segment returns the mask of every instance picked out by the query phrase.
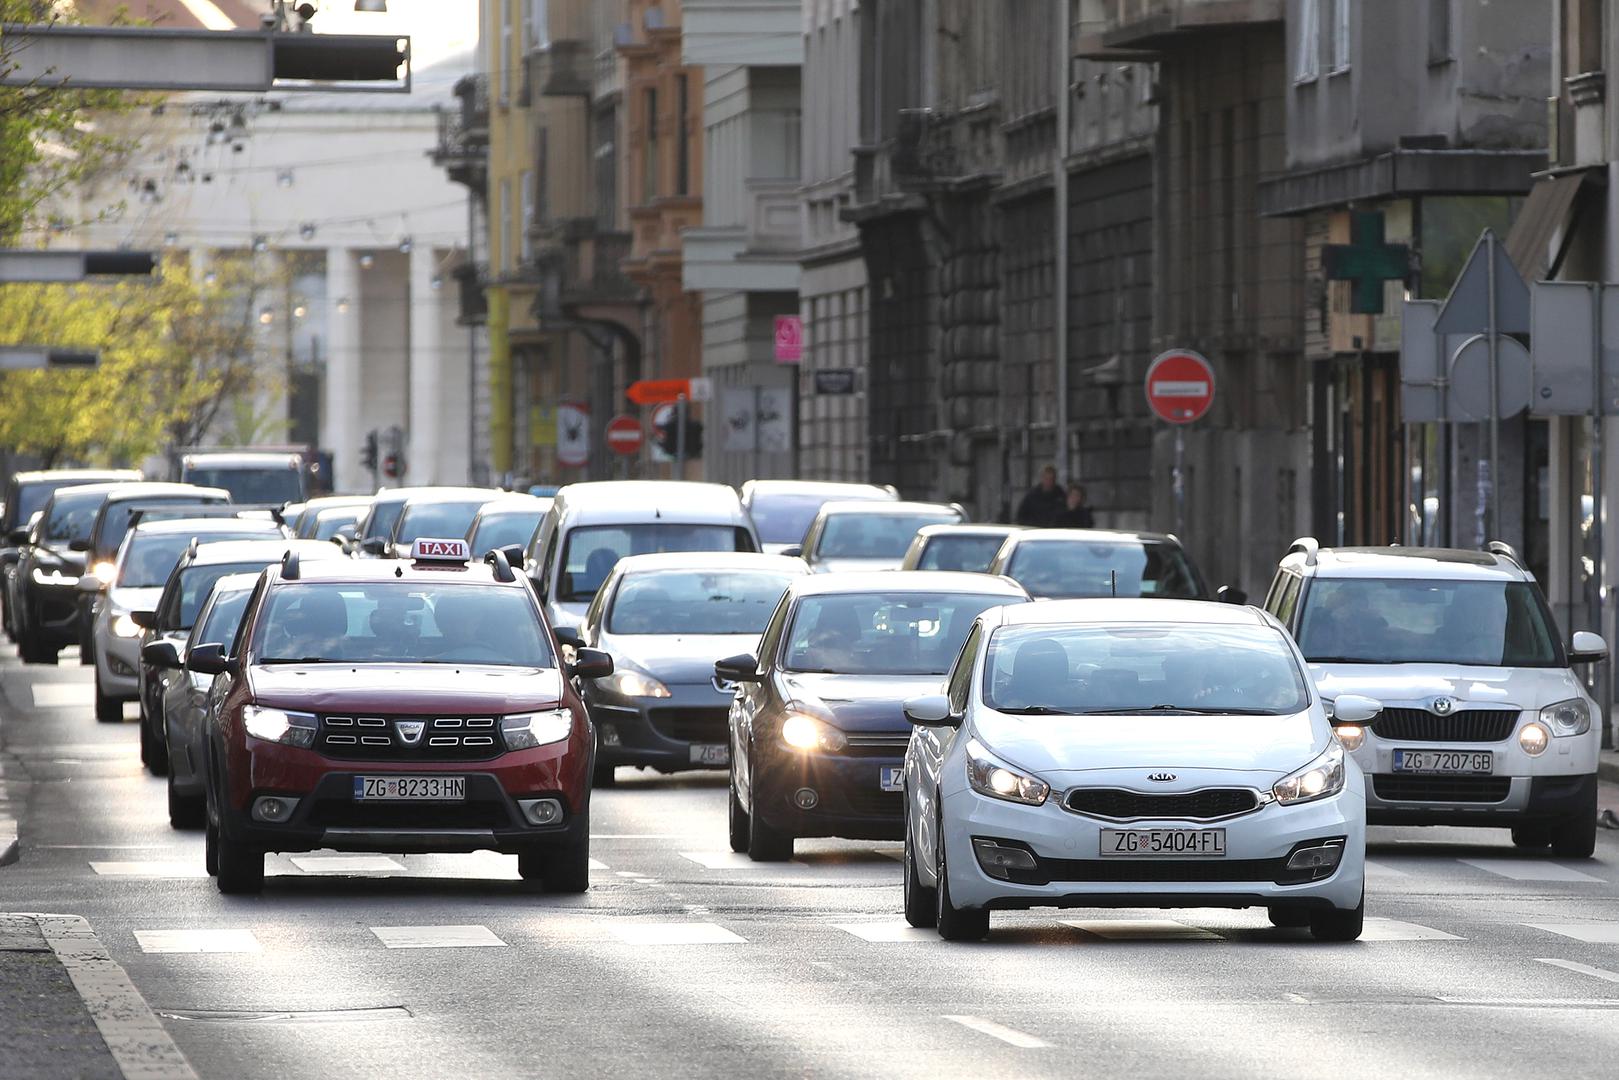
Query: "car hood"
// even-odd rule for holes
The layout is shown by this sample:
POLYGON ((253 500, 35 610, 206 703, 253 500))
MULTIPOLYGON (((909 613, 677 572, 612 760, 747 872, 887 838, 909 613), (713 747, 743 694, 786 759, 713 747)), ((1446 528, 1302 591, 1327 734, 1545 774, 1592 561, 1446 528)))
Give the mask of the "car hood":
POLYGON ((1206 777, 1211 772, 1256 773, 1270 783, 1306 764, 1328 746, 1329 729, 1324 719, 1314 720, 1309 712, 1285 716, 1020 717, 985 711, 972 717, 973 734, 993 753, 1060 786, 1084 777, 1087 782, 1096 783, 1095 770, 1197 770, 1206 777))
POLYGON ((1515 668, 1433 664, 1366 665, 1362 664, 1311 664, 1310 669, 1320 695, 1328 700, 1346 693, 1363 695, 1388 704, 1424 707, 1436 697, 1450 697, 1461 703, 1534 709, 1578 695, 1579 681, 1567 668, 1515 668))
POLYGON ((714 676, 714 665, 717 660, 757 650, 759 634, 721 635, 687 635, 602 635, 597 646, 612 655, 616 663, 642 671, 667 684, 709 684, 714 676))
POLYGON ((763 553, 777 555, 781 554, 789 548, 798 546, 798 541, 780 543, 765 541, 761 541, 761 549, 763 553))
POLYGON ((903 713, 903 702, 911 697, 939 692, 944 675, 903 676, 794 673, 781 676, 781 686, 785 695, 829 716, 838 728, 847 732, 908 731, 911 726, 903 713))
POLYGON ((128 611, 153 610, 162 594, 162 587, 112 587, 108 593, 108 602, 111 610, 128 611))
POLYGON ((292 664, 252 666, 248 675, 254 700, 263 705, 320 712, 500 714, 553 705, 562 698, 561 675, 554 669, 437 664, 292 664))
POLYGON ((816 573, 881 571, 886 570, 899 570, 905 560, 903 555, 892 558, 835 558, 816 561, 810 564, 812 572, 816 573))

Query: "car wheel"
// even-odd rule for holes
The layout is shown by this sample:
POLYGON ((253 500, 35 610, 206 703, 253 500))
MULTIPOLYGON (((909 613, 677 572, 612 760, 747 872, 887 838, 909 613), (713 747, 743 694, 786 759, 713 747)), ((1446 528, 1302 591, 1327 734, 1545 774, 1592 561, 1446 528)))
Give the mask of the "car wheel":
POLYGON ((1267 907, 1267 914, 1270 921, 1274 926, 1281 928, 1304 928, 1311 925, 1310 915, 1307 910, 1289 906, 1272 906, 1267 907))
POLYGON ((921 884, 917 870, 914 845, 908 822, 909 814, 907 809, 907 826, 904 841, 903 866, 904 871, 903 894, 904 917, 909 925, 919 928, 931 928, 937 923, 937 888, 928 888, 921 884))
POLYGON ((609 765, 599 765, 594 767, 592 774, 592 788, 611 788, 616 787, 616 767, 609 765))
POLYGON ((141 723, 140 728, 141 760, 148 770, 153 776, 166 776, 168 771, 168 763, 166 749, 150 730, 150 723, 141 723))
POLYGON ((58 649, 36 644, 24 638, 19 644, 19 656, 25 664, 34 664, 55 665, 58 661, 58 649))
POLYGON ((203 825, 206 817, 206 808, 204 800, 200 797, 183 795, 177 790, 172 772, 167 779, 167 801, 169 821, 172 828, 178 830, 194 829, 203 825))
POLYGON ((1512 843, 1518 848, 1537 849, 1548 847, 1552 840, 1552 826, 1541 824, 1531 824, 1511 827, 1511 835, 1512 843))
POLYGON ((211 876, 216 876, 219 871, 219 828, 211 821, 207 821, 204 827, 205 851, 205 866, 207 873, 211 876))
POLYGON ((245 843, 234 840, 221 829, 216 844, 218 869, 217 874, 217 887, 221 893, 229 895, 253 895, 262 892, 264 879, 264 853, 245 843))
POLYGON ((742 809, 739 796, 735 786, 734 774, 731 783, 728 787, 728 838, 731 850, 736 853, 746 853, 749 847, 750 829, 749 814, 742 809))
POLYGON ((98 676, 95 681, 95 714, 98 721, 104 723, 122 723, 124 716, 123 701, 109 697, 103 694, 98 676))
POLYGON ((1333 909, 1310 912, 1309 924, 1312 935, 1317 941, 1330 942, 1349 942, 1357 940, 1362 935, 1364 920, 1364 895, 1354 909, 1333 909))
POLYGON ((942 939, 950 941, 980 941, 988 935, 990 923, 989 909, 968 909, 955 907, 950 895, 948 872, 941 827, 937 860, 936 913, 936 929, 942 939))
POLYGON ((764 823, 759 811, 760 803, 758 792, 750 787, 750 804, 754 809, 748 816, 748 836, 746 850, 751 860, 757 862, 781 862, 792 859, 795 838, 764 823))
POLYGON ((1558 858, 1579 859, 1590 858, 1594 853, 1596 842, 1597 812, 1598 812, 1595 785, 1591 784, 1589 798, 1582 800, 1579 809, 1554 825, 1550 831, 1550 842, 1553 854, 1558 858))
POLYGON ((588 872, 589 868, 588 840, 582 840, 563 848, 555 849, 547 854, 540 875, 545 892, 555 894, 578 894, 586 892, 589 886, 588 872))

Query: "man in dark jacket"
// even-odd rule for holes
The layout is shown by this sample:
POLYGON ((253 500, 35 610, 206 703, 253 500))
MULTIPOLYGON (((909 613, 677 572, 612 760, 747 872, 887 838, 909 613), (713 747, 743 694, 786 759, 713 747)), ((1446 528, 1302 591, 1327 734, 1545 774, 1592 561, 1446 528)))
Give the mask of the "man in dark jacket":
POLYGON ((1042 470, 1039 483, 1024 496, 1019 505, 1015 519, 1017 524, 1041 527, 1055 526, 1066 507, 1066 495, 1057 483, 1056 467, 1048 465, 1042 470))

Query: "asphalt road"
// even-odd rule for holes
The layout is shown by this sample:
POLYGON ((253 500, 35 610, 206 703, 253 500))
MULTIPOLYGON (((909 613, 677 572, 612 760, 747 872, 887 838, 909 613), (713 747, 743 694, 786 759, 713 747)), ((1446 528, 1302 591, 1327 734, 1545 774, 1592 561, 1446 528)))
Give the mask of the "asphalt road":
MULTIPOLYGON (((1252 911, 1048 911, 998 916, 988 943, 950 946, 901 922, 898 844, 809 841, 792 864, 756 867, 725 849, 723 777, 625 777, 595 799, 592 888, 585 896, 554 899, 524 891, 509 856, 274 856, 262 898, 222 898, 203 872, 201 835, 168 828, 161 782, 141 773, 134 726, 95 723, 88 672, 67 652, 60 668, 20 666, 8 648, 0 661, 0 770, 21 835, 21 861, 0 871, 0 911, 82 915, 200 1077, 255 1078, 628 1075, 981 1077, 1349 1075, 1613 1078, 1619 1058, 1619 832, 1600 832, 1598 858, 1580 863, 1519 856, 1502 833, 1473 830, 1374 829, 1364 941, 1323 946, 1252 911)), ((30 1035, 0 988, 0 1048, 27 1043, 30 1035)), ((65 1051, 53 1057, 63 1075, 99 1075, 100 1064, 65 1051)), ((37 1054, 23 1073, 0 1052, 0 1075, 50 1076, 37 1054)), ((95 1038, 77 1016, 57 1037, 95 1038)), ((1619 809, 1619 789, 1605 788, 1604 804, 1619 809)))

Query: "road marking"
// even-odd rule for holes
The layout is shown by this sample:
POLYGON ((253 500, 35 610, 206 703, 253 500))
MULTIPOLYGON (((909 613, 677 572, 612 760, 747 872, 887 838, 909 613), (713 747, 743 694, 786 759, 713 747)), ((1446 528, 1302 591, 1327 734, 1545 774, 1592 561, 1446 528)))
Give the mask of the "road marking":
POLYGON ((1172 920, 1064 920, 1063 924, 1104 939, 1125 941, 1136 940, 1223 940, 1219 934, 1172 920))
POLYGON ((678 834, 656 834, 640 833, 618 834, 606 834, 592 833, 591 840, 649 839, 669 839, 682 840, 689 839, 690 835, 686 833, 678 834))
POLYGON ((1385 863, 1367 858, 1365 865, 1368 876, 1376 877, 1381 876, 1391 878, 1402 878, 1410 876, 1408 872, 1385 863))
POLYGON ((834 924, 836 928, 868 942, 877 943, 909 942, 929 940, 939 940, 936 933, 930 930, 913 927, 902 921, 894 922, 842 924, 834 924))
POLYGON ((445 925, 441 926, 394 926, 370 927, 372 933, 390 949, 448 948, 467 947, 504 947, 508 944, 483 925, 445 925))
POLYGON ((402 871, 406 868, 394 859, 383 856, 353 855, 306 855, 290 857, 290 862, 300 870, 313 874, 328 873, 349 873, 402 871))
POLYGON ((736 944, 745 943, 745 939, 716 924, 707 922, 680 922, 676 923, 622 923, 611 926, 612 932, 624 943, 634 945, 669 945, 736 944))
POLYGON ((983 1018, 967 1015, 948 1015, 943 1018, 978 1032, 1000 1040, 1018 1048, 1030 1049, 1045 1048, 1050 1045, 1038 1038, 983 1018))
POLYGON ((1523 924, 1557 935, 1590 944, 1619 944, 1619 922, 1598 922, 1576 923, 1564 922, 1562 923, 1529 923, 1523 924))
POLYGON ((605 871, 611 868, 608 865, 593 858, 589 858, 587 864, 589 870, 598 871, 605 871))
POLYGON ((1512 880, 1534 882, 1587 882, 1604 883, 1604 880, 1571 868, 1547 861, 1516 859, 1461 859, 1462 863, 1512 880))
POLYGON ((200 858, 194 862, 166 861, 92 861, 88 864, 98 875, 170 878, 196 878, 209 876, 200 858))
POLYGON ((88 683, 33 683, 31 689, 35 708, 50 708, 90 706, 93 702, 93 687, 88 683))
POLYGON ((679 853, 682 858, 711 870, 740 870, 753 869, 773 871, 787 869, 801 871, 809 868, 804 864, 797 862, 787 862, 764 864, 758 863, 745 853, 717 850, 715 851, 683 851, 679 853))
POLYGON ((244 929, 169 929, 165 930, 134 930, 134 937, 144 953, 261 953, 261 947, 252 931, 244 929))
POLYGON ((891 859, 897 862, 903 862, 904 856, 904 850, 901 846, 897 848, 884 848, 876 849, 875 854, 891 859))
POLYGON ((1619 973, 1571 961, 1555 958, 1537 958, 1537 962, 1564 969, 1573 972, 1610 982, 1619 983, 1619 973))
POLYGON ((1365 918, 1360 940, 1368 942, 1388 942, 1438 940, 1466 940, 1457 936, 1428 926, 1386 918, 1365 918))

